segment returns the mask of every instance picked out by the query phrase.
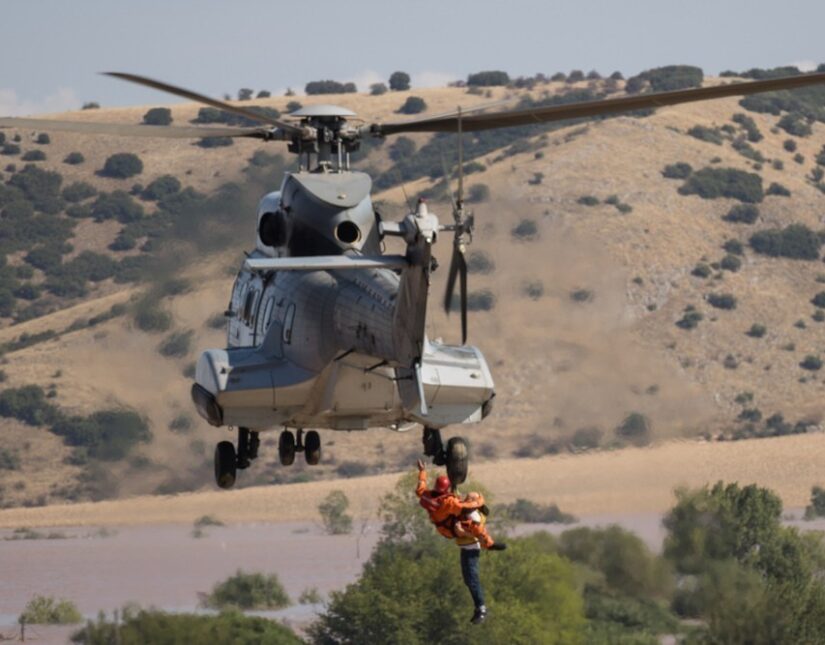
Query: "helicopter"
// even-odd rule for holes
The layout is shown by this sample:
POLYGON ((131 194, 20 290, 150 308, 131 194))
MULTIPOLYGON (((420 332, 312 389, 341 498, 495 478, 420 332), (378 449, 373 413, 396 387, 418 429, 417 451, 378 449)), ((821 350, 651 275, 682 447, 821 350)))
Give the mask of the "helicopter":
POLYGON ((129 73, 107 72, 110 76, 156 89, 243 117, 261 125, 249 127, 154 126, 61 121, 23 118, 0 118, 0 127, 79 132, 92 134, 171 138, 240 137, 286 142, 288 151, 300 157, 297 171, 285 173, 279 189, 263 196, 257 208, 255 248, 246 256, 234 282, 227 311, 227 347, 205 350, 198 358, 191 395, 196 410, 212 426, 237 429, 237 442, 219 441, 215 449, 215 481, 220 488, 232 488, 238 473, 258 457, 261 431, 281 429, 278 445, 280 463, 290 466, 299 451, 312 466, 321 461, 321 430, 346 431, 388 428, 401 432, 421 424, 424 455, 444 466, 454 488, 466 480, 469 462, 468 440, 458 435, 444 442, 440 431, 448 426, 478 423, 490 414, 496 392, 491 371, 479 348, 468 345, 466 248, 472 241, 475 217, 464 206, 462 133, 598 116, 762 92, 793 89, 825 81, 825 72, 574 103, 488 112, 468 110, 405 121, 356 125, 354 112, 335 105, 312 105, 290 113, 285 121, 153 79, 129 73), (422 198, 401 221, 385 221, 371 200, 371 177, 350 167, 350 157, 365 137, 384 137, 411 132, 454 133, 458 135, 458 190, 452 200, 452 217, 443 223, 422 198), (433 248, 446 234, 451 250, 443 308, 451 313, 457 285, 462 344, 453 345, 427 338, 425 329, 431 273, 438 268, 433 248), (383 241, 393 236, 404 244, 404 253, 385 254, 383 241))

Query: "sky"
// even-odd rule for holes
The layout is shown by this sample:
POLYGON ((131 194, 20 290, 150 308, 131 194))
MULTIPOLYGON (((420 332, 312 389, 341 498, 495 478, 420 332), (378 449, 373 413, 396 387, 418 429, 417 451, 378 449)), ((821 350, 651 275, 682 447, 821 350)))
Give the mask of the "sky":
POLYGON ((361 91, 399 69, 410 73, 414 87, 441 85, 476 71, 502 68, 512 76, 580 69, 629 74, 667 64, 694 64, 707 73, 794 64, 810 67, 825 61, 825 3, 821 0, 786 0, 768 3, 763 0, 420 0, 399 2, 395 0, 231 0, 0 0, 0 116, 47 113, 79 108, 84 101, 95 101, 104 106, 175 103, 178 99, 97 74, 102 71, 125 71, 153 77, 219 97, 245 87, 281 94, 290 86, 300 94, 308 80, 355 81, 361 91))

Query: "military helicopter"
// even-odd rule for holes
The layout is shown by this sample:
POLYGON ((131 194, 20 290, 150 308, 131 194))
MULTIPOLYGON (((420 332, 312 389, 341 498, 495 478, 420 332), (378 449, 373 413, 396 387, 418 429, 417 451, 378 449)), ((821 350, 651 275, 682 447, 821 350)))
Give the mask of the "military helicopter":
POLYGON ((785 90, 825 82, 825 73, 630 96, 586 102, 482 113, 461 111, 409 121, 353 125, 354 112, 339 106, 317 105, 301 108, 284 121, 178 87, 133 74, 110 72, 111 76, 160 90, 250 119, 261 126, 222 128, 106 124, 0 117, 0 126, 111 135, 174 138, 241 137, 287 142, 289 152, 299 155, 299 170, 285 173, 280 189, 263 196, 257 210, 256 244, 238 272, 227 311, 227 348, 205 350, 199 358, 191 394, 198 413, 213 426, 237 428, 237 443, 219 441, 215 451, 215 479, 220 488, 233 487, 239 469, 247 468, 258 455, 260 431, 280 428, 279 457, 283 465, 293 464, 297 452, 303 452, 308 465, 318 464, 322 455, 319 429, 351 431, 380 427, 403 431, 418 423, 423 427, 423 453, 439 465, 445 465, 454 487, 466 480, 469 456, 466 439, 454 436, 445 445, 440 430, 449 425, 477 423, 490 413, 495 394, 492 374, 479 348, 467 345, 467 265, 464 251, 472 239, 474 220, 463 204, 462 132, 597 116, 768 91, 785 90), (443 224, 422 199, 401 222, 385 221, 372 205, 370 176, 350 169, 350 155, 365 137, 384 137, 406 132, 450 132, 458 134, 458 190, 452 204, 452 220, 443 224), (437 266, 432 250, 442 234, 452 235, 444 308, 449 314, 458 282, 462 344, 450 345, 428 339, 425 330, 430 276, 437 266), (384 254, 382 241, 388 237, 399 237, 405 245, 404 254, 384 254))

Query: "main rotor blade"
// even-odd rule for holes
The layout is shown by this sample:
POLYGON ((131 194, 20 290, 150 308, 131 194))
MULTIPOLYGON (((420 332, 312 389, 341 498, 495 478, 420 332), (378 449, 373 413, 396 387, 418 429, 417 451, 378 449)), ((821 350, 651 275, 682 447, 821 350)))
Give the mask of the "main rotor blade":
POLYGON ((445 313, 450 314, 452 307, 452 302, 457 274, 459 269, 457 256, 459 255, 458 249, 454 246, 450 262, 443 306, 444 306, 445 313))
POLYGON ((255 138, 267 138, 267 132, 261 128, 248 128, 163 126, 105 123, 5 117, 0 119, 0 128, 31 129, 41 131, 63 131, 84 134, 98 134, 118 136, 168 138, 248 137, 255 138))
POLYGON ((467 312, 468 310, 468 296, 467 273, 468 273, 466 261, 463 251, 459 250, 457 254, 459 259, 458 265, 459 269, 460 302, 461 314, 462 345, 466 344, 468 332, 467 312))
MULTIPOLYGON (((462 131, 475 131, 557 121, 625 112, 641 109, 661 107, 691 102, 780 90, 787 90, 825 82, 825 72, 788 77, 664 92, 626 96, 617 98, 483 114, 462 115, 462 131)), ((387 135, 405 132, 456 132, 458 115, 445 118, 422 119, 414 121, 371 125, 369 130, 378 135, 387 135)))
POLYGON ((221 110, 239 115, 248 119, 274 126, 293 134, 299 134, 302 130, 292 125, 253 111, 226 103, 186 89, 135 74, 116 72, 102 72, 104 74, 149 87, 211 106, 221 110))

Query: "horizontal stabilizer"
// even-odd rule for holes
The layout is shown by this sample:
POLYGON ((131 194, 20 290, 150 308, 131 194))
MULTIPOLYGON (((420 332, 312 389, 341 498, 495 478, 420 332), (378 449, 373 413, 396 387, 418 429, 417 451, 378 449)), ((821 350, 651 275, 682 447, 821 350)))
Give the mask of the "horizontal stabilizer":
POLYGON ((244 264, 245 269, 255 272, 274 271, 306 271, 356 269, 385 268, 391 268, 400 269, 408 266, 408 260, 402 255, 389 255, 366 257, 356 257, 340 255, 325 256, 286 257, 274 258, 247 258, 244 264))

